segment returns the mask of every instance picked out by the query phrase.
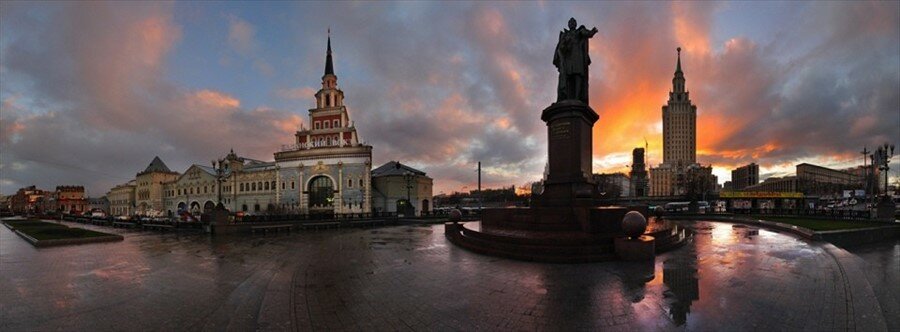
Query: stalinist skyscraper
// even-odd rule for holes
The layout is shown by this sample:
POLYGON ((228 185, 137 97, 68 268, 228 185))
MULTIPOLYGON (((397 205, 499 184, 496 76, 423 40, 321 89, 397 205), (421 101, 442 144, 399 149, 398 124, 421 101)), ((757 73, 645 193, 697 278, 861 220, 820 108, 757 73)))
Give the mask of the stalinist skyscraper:
POLYGON ((677 48, 678 56, 676 68, 673 79, 673 87, 666 105, 662 106, 663 130, 663 163, 677 165, 688 165, 696 163, 696 122, 697 106, 693 105, 685 88, 685 79, 681 67, 680 52, 682 48, 677 48))
POLYGON ((663 163, 657 167, 650 169, 650 196, 675 196, 687 194, 689 178, 698 176, 702 177, 710 188, 715 188, 716 180, 711 173, 711 167, 703 167, 696 162, 697 130, 696 126, 697 106, 693 104, 685 87, 685 78, 682 69, 680 55, 681 49, 679 46, 675 73, 672 82, 673 86, 670 92, 667 104, 662 106, 663 132, 663 163))

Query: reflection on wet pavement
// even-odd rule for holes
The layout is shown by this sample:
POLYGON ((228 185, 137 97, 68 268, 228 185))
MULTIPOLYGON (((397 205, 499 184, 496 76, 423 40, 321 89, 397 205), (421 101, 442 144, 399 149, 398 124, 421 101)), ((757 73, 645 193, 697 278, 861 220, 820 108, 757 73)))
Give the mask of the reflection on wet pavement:
MULTIPOLYGON (((124 242, 36 249, 0 226, 0 330, 108 330, 141 329, 190 330, 255 329, 460 330, 593 330, 609 328, 651 330, 829 330, 854 328, 854 316, 847 306, 843 275, 835 260, 820 245, 768 230, 725 223, 687 222, 697 233, 690 244, 657 257, 655 262, 614 262, 591 264, 538 264, 478 255, 449 244, 443 236, 443 226, 405 226, 371 229, 344 229, 284 235, 217 237, 147 233, 115 229, 127 237, 124 242)), ((891 247, 872 249, 876 253, 895 250, 891 247)))

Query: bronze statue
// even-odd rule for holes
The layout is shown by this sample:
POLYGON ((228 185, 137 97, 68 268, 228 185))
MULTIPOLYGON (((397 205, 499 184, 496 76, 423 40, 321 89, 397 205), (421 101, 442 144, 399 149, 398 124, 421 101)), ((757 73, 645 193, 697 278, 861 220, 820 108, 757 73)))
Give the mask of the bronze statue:
POLYGON ((588 52, 588 40, 599 31, 596 27, 588 31, 583 24, 576 29, 577 23, 574 18, 570 18, 567 29, 560 31, 558 43, 556 47, 553 63, 558 69, 559 73, 558 94, 557 102, 565 100, 579 100, 588 104, 588 68, 591 62, 588 52))

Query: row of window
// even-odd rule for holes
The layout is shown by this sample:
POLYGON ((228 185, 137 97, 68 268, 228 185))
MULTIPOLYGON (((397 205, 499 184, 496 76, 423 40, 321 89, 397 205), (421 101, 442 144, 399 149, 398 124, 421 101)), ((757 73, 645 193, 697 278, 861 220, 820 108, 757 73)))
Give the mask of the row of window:
POLYGON ((263 191, 274 190, 276 187, 276 181, 267 182, 269 181, 264 182, 260 181, 253 183, 239 183, 239 192, 252 191, 263 191))
POLYGON ((329 120, 317 121, 314 122, 314 129, 322 129, 339 128, 340 126, 340 120, 336 119, 330 121, 329 120))

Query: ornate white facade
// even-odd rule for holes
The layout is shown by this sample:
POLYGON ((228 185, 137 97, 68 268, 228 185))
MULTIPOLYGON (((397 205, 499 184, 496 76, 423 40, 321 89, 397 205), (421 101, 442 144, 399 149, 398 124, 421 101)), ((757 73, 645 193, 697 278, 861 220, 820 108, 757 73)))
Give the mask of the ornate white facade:
POLYGON ((281 208, 291 212, 303 214, 327 214, 364 213, 371 212, 371 177, 372 147, 361 143, 344 102, 344 92, 337 87, 337 78, 334 73, 330 39, 329 35, 327 50, 325 72, 322 78, 322 87, 315 95, 316 107, 309 110, 309 129, 303 128, 295 134, 295 143, 282 147, 282 151, 275 153, 278 186, 277 199, 281 208))

